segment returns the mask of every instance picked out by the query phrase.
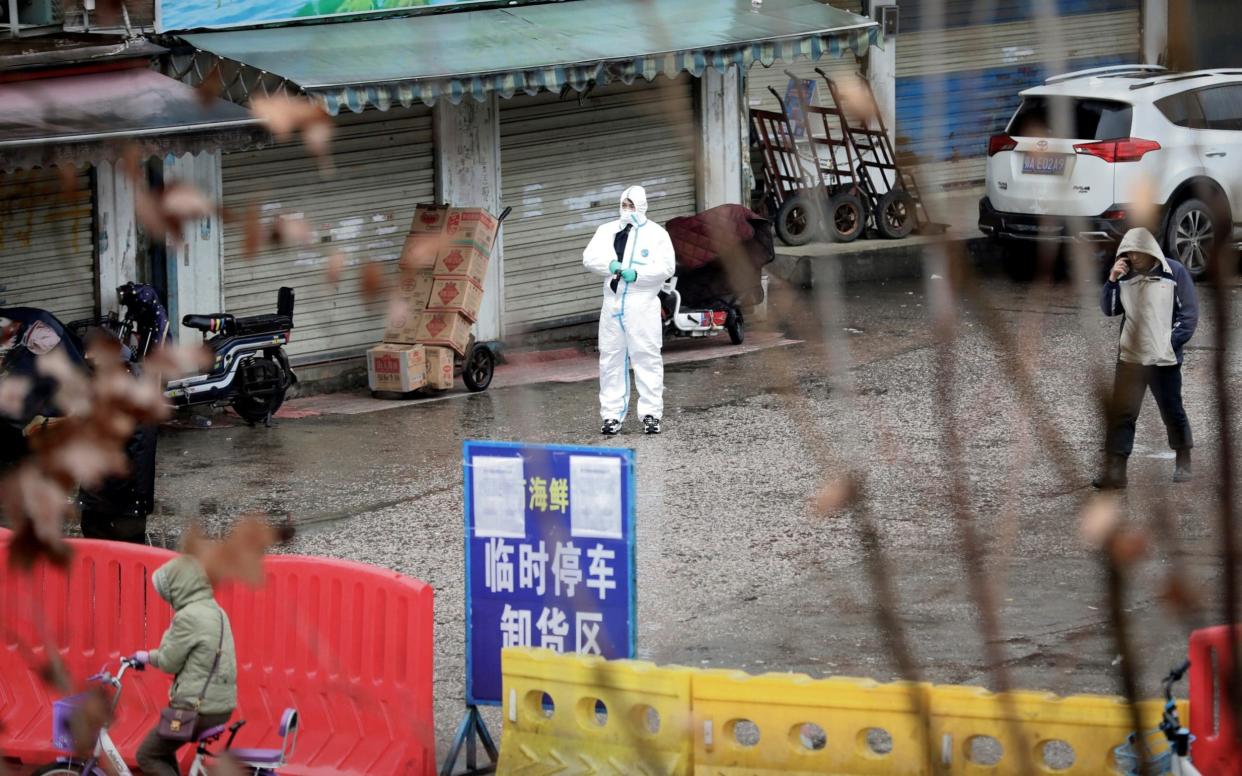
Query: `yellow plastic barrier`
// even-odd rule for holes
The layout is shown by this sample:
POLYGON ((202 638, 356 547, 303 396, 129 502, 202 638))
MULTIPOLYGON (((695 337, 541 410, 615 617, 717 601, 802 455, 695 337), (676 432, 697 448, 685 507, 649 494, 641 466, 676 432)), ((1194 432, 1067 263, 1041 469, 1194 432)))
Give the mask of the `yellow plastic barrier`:
POLYGON ((926 696, 930 686, 904 683, 882 685, 871 681, 840 678, 814 680, 804 675, 770 674, 752 677, 739 672, 702 672, 694 675, 692 700, 695 722, 695 774, 716 776, 748 774, 917 774, 924 759, 915 693, 926 696))
MULTIPOLYGON (((1014 692, 1007 699, 977 687, 903 683, 881 684, 865 679, 819 679, 789 674, 748 675, 740 672, 658 668, 648 663, 578 658, 537 650, 506 650, 503 656, 505 719, 499 774, 608 773, 719 776, 810 774, 972 776, 1022 774, 1024 760, 1036 774, 1111 776, 1118 773, 1113 752, 1133 730, 1128 709, 1120 698, 1101 696, 1057 697, 1047 693, 1014 692), (659 714, 658 733, 647 727, 651 710, 659 714), (607 723, 600 726, 598 700, 607 708, 607 723), (919 715, 920 698, 931 719, 919 715)), ((1156 728, 1162 704, 1155 700, 1140 705, 1144 731, 1156 728)), ((1163 739, 1148 738, 1157 753, 1164 749, 1163 739)), ((1190 724, 1184 702, 1180 708, 1183 724, 1190 724)))
MULTIPOLYGON (((1112 749, 1124 742, 1133 728, 1129 708, 1120 697, 1075 695, 1062 698, 1043 692, 1012 692, 1006 705, 1004 697, 976 687, 936 686, 932 694, 932 719, 942 765, 951 774, 979 774, 1018 773, 1021 757, 1034 764, 1036 773, 1070 776, 1117 773, 1112 749)), ((1163 702, 1152 701, 1139 704, 1144 730, 1152 730, 1159 724, 1163 702)), ((1147 743, 1159 752, 1167 747, 1162 738, 1147 738, 1147 743)), ((1184 702, 1179 710, 1184 725, 1190 722, 1184 702)))
POLYGON ((543 649, 506 649, 502 654, 504 724, 498 774, 643 774, 647 776, 687 776, 692 773, 690 714, 691 669, 659 666, 637 661, 606 661, 598 658, 563 656, 543 649))

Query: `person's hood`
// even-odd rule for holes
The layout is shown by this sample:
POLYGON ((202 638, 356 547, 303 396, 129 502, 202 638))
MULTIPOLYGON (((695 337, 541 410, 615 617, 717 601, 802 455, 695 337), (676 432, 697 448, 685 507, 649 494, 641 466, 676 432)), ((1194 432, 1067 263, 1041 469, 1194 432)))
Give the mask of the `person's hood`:
POLYGON ((634 203, 637 212, 641 215, 645 215, 648 209, 648 205, 647 196, 645 190, 642 186, 631 186, 623 191, 619 199, 619 204, 628 199, 634 203))
POLYGON ((180 555, 157 569, 152 576, 152 583, 159 595, 172 606, 174 610, 178 610, 195 601, 212 598, 212 590, 210 582, 201 564, 193 557, 186 555, 180 555))
POLYGON ((1162 250, 1154 236, 1146 228, 1138 227, 1130 230, 1124 235, 1116 251, 1117 257, 1130 252, 1142 253, 1154 257, 1166 271, 1170 270, 1162 250))

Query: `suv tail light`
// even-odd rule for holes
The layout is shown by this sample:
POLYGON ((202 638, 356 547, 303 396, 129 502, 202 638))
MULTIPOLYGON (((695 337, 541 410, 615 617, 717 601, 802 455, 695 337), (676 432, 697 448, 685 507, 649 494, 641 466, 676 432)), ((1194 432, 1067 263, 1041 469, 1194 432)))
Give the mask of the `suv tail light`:
POLYGON ((1132 162, 1139 161, 1146 153, 1162 149, 1157 141, 1135 138, 1120 139, 1074 145, 1075 153, 1098 157, 1108 163, 1132 162))
POLYGON ((1010 151, 1016 148, 1017 142, 1011 137, 1006 134, 998 134, 990 137, 988 143, 988 157, 994 156, 995 154, 1006 151, 1010 151))

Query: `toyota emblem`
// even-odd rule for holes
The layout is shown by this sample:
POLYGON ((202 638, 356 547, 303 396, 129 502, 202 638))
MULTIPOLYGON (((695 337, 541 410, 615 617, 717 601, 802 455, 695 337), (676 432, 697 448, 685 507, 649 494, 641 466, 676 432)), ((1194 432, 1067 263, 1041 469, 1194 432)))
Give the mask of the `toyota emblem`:
POLYGON ((1047 140, 1040 139, 1036 144, 1037 149, 1041 151, 1048 149, 1048 144, 1047 140))

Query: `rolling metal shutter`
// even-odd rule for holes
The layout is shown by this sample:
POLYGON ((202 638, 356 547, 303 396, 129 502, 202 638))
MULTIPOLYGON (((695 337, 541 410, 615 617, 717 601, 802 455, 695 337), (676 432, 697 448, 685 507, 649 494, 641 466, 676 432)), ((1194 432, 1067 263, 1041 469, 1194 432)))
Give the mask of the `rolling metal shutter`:
POLYGON ((905 161, 913 163, 924 191, 980 184, 984 178, 987 136, 1002 130, 1018 104, 1018 93, 1059 72, 1140 61, 1139 0, 1056 0, 1047 4, 1057 15, 1042 17, 1039 9, 1045 5, 1035 0, 997 0, 987 4, 969 0, 903 0, 900 5, 900 27, 897 43, 896 113, 898 149, 905 161), (934 18, 930 10, 943 6, 943 18, 934 18))
POLYGON ((67 187, 63 184, 56 168, 27 170, 0 174, 0 306, 29 306, 49 310, 65 323, 97 314, 94 232, 91 168, 85 167, 66 177, 67 187))
POLYGON ((226 311, 238 316, 276 312, 278 287, 289 285, 296 293, 293 338, 288 351, 295 365, 355 357, 382 338, 387 308, 383 300, 368 304, 363 297, 361 267, 368 262, 394 263, 399 257, 416 205, 434 200, 434 163, 430 109, 404 110, 396 109, 338 116, 331 146, 332 175, 325 177, 301 143, 283 144, 256 151, 223 155, 224 205, 234 212, 243 212, 252 205, 258 207, 264 224, 270 224, 279 215, 300 216, 312 230, 311 246, 269 247, 253 257, 244 256, 245 227, 236 217, 225 226, 224 293, 226 311), (338 251, 346 257, 345 272, 337 285, 328 283, 325 270, 330 256, 338 251))
MULTIPOLYGON (((862 62, 848 49, 841 57, 826 55, 817 61, 799 59, 792 63, 776 62, 769 67, 764 67, 759 63, 753 64, 747 73, 747 107, 776 111, 780 109, 769 88, 773 88, 784 100, 789 84, 789 77, 785 71, 790 70, 803 80, 813 80, 817 83, 813 101, 822 106, 826 87, 821 77, 815 72, 817 68, 824 70, 834 81, 853 75, 864 76, 862 62)), ((860 15, 865 15, 861 0, 832 0, 831 6, 860 15)))
POLYGON ((619 195, 629 185, 645 186, 651 205, 648 217, 661 224, 676 216, 691 214, 696 210, 696 153, 698 138, 695 119, 694 80, 685 75, 675 80, 638 81, 633 85, 613 84, 592 90, 581 105, 573 92, 562 101, 557 94, 517 97, 501 103, 502 196, 504 204, 514 208, 503 230, 504 282, 504 330, 506 334, 584 322, 599 316, 601 279, 582 268, 582 253, 598 225, 618 216, 619 195))

